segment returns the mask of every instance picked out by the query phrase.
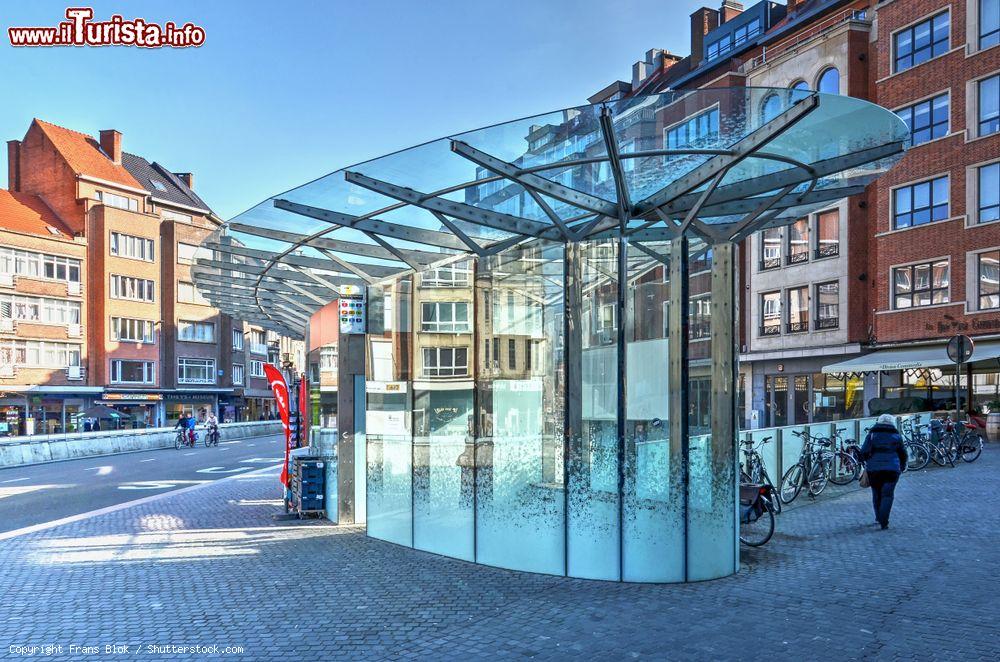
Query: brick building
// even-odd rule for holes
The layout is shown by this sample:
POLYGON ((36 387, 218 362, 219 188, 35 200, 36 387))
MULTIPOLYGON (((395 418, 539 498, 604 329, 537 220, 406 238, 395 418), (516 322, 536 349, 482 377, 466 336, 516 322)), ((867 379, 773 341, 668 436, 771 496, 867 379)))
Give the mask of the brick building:
MULTIPOLYGON (((225 419, 252 418, 271 413, 271 397, 262 373, 269 343, 263 330, 232 319, 210 306, 194 286, 190 267, 201 252, 199 245, 223 223, 194 191, 191 173, 175 173, 159 164, 123 150, 123 134, 113 130, 101 131, 97 138, 35 119, 23 139, 8 142, 9 191, 3 191, 7 212, 0 219, 0 231, 11 238, 5 250, 34 251, 44 259, 73 256, 77 281, 65 287, 46 283, 43 287, 63 289, 59 305, 73 308, 64 340, 77 343, 80 351, 70 351, 63 370, 39 372, 31 354, 3 355, 5 366, 0 374, 0 389, 6 393, 2 401, 20 421, 18 431, 71 430, 85 418, 105 418, 101 425, 171 425, 183 412, 198 414, 214 409, 225 419), (66 379, 74 381, 76 390, 68 409, 57 407, 56 393, 67 393, 66 379)), ((21 273, 16 263, 0 283, 0 297, 39 292, 32 276, 21 273)), ((3 327, 5 344, 43 337, 36 325, 16 317, 3 327)))
MULTIPOLYGON (((741 378, 748 426, 818 422, 863 415, 874 398, 924 395, 939 406, 952 389, 943 343, 955 333, 967 333, 981 342, 962 387, 973 381, 977 408, 996 397, 998 370, 993 355, 1000 355, 1000 304, 997 281, 1000 238, 997 208, 1000 105, 1000 11, 996 0, 789 0, 786 5, 767 1, 748 6, 725 0, 719 9, 704 7, 691 14, 691 54, 683 58, 655 48, 633 66, 632 82, 617 81, 589 99, 594 102, 666 90, 716 86, 809 89, 864 98, 896 111, 911 126, 914 146, 895 169, 860 194, 837 202, 784 228, 759 233, 742 243, 741 378), (912 369, 907 350, 919 344, 933 356, 912 369)), ((769 98, 750 110, 766 120, 769 98)))

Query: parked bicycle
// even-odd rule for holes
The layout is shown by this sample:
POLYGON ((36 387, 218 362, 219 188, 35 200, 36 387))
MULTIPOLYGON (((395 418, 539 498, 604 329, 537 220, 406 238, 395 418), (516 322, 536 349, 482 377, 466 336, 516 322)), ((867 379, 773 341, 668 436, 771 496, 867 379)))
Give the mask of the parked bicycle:
POLYGON ((753 440, 749 439, 740 441, 742 445, 746 447, 742 449, 744 457, 741 467, 741 483, 746 484, 763 485, 768 487, 768 496, 774 508, 776 515, 781 513, 781 502, 778 491, 773 482, 770 478, 759 450, 763 446, 771 441, 772 436, 764 437, 755 447, 753 440))
POLYGON ((829 465, 829 481, 839 486, 845 486, 859 479, 863 466, 863 461, 861 457, 861 448, 856 440, 843 438, 848 428, 836 427, 832 440, 835 450, 823 451, 832 455, 832 461, 829 465))
POLYGON ((811 436, 807 431, 799 432, 792 430, 792 434, 803 440, 803 447, 799 458, 796 463, 787 470, 782 478, 779 495, 784 504, 791 504, 805 487, 811 497, 816 497, 824 490, 829 480, 833 455, 829 453, 822 453, 823 449, 833 446, 829 440, 811 436))
POLYGON ((758 547, 767 543, 773 535, 775 527, 775 508, 770 496, 772 488, 766 485, 744 484, 740 486, 741 515, 740 520, 740 542, 749 546, 758 547))
POLYGON ((950 418, 943 422, 944 433, 950 449, 956 460, 960 459, 970 463, 975 461, 981 455, 984 444, 982 434, 971 424, 967 421, 952 422, 950 418))

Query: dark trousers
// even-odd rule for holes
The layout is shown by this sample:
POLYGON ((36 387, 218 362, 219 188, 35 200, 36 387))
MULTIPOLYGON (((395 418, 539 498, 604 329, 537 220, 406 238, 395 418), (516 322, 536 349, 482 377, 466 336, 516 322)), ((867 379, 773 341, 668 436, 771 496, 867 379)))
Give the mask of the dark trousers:
POLYGON ((868 473, 873 502, 873 506, 876 520, 883 526, 887 526, 894 498, 894 492, 900 473, 895 471, 873 471, 868 473))

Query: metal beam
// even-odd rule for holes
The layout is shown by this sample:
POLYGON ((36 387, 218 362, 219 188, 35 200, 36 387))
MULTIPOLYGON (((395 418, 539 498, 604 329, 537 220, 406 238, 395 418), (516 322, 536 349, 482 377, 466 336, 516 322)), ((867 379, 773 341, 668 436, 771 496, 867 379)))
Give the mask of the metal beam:
POLYGON ((610 110, 605 106, 601 108, 599 120, 610 167, 615 184, 617 200, 617 216, 622 229, 632 215, 632 207, 627 183, 620 157, 620 150, 614 130, 613 121, 610 110))
MULTIPOLYGON (((291 268, 280 268, 252 265, 237 263, 230 263, 202 258, 198 258, 195 263, 201 267, 218 269, 222 271, 230 271, 260 277, 264 276, 286 281, 295 281, 314 284, 314 280, 291 268)), ((358 279, 354 277, 341 276, 328 279, 337 285, 357 284, 358 279)))
MULTIPOLYGON (((785 209, 805 205, 815 205, 830 202, 854 195, 862 194, 866 188, 862 186, 850 186, 842 188, 815 190, 798 194, 793 194, 771 206, 771 209, 785 209)), ((758 196, 705 206, 699 215, 703 218, 707 218, 750 213, 756 208, 757 204, 765 198, 758 196)))
MULTIPOLYGON (((866 149, 849 154, 817 162, 811 165, 811 174, 799 168, 791 168, 722 186, 717 189, 714 199, 710 201, 709 207, 725 202, 748 199, 754 196, 772 192, 791 184, 799 184, 834 174, 862 165, 895 155, 904 149, 902 141, 866 149)), ((689 208, 697 199, 696 194, 686 194, 661 207, 667 214, 677 214, 689 208)), ((820 190, 834 190, 828 188, 820 190)))
POLYGON ((505 232, 531 236, 539 236, 550 228, 549 224, 477 207, 464 203, 430 195, 405 187, 382 181, 356 172, 345 171, 345 179, 349 182, 402 202, 431 211, 436 211, 455 218, 505 232))
MULTIPOLYGON (((373 276, 373 274, 362 268, 338 257, 331 252, 319 248, 315 248, 335 264, 347 271, 362 279, 366 283, 370 284, 376 280, 373 276)), ((400 270, 395 268, 391 273, 382 275, 387 276, 397 274, 400 270)), ((312 275, 313 279, 318 276, 312 275)))
POLYGON ((466 251, 465 246, 451 234, 432 230, 400 225, 376 219, 360 217, 293 202, 277 198, 273 204, 277 208, 342 227, 349 227, 365 232, 371 232, 382 236, 436 247, 456 251, 466 251))
POLYGON ((795 103, 787 110, 737 142, 732 148, 731 154, 712 157, 689 172, 640 202, 636 204, 636 215, 641 216, 652 211, 655 207, 662 207, 674 201, 681 196, 694 190, 701 184, 716 176, 720 172, 731 168, 786 131, 819 107, 819 97, 815 93, 795 103))
MULTIPOLYGON (((276 293, 291 294, 296 294, 296 291, 289 287, 287 281, 269 276, 265 276, 263 281, 258 282, 254 279, 240 278, 228 278, 222 275, 201 273, 195 277, 195 281, 199 288, 203 287, 220 286, 234 292, 241 291, 254 292, 260 290, 265 290, 276 293)), ((326 289, 317 290, 313 292, 321 297, 331 291, 326 289)))
POLYGON ((481 256, 485 254, 484 249, 458 226, 444 215, 436 211, 430 212, 447 228, 454 234, 471 250, 477 255, 481 256))
MULTIPOLYGON (((340 263, 329 256, 326 248, 311 247, 328 257, 326 259, 292 253, 284 255, 280 253, 245 247, 208 241, 204 245, 209 248, 224 253, 261 260, 268 262, 273 261, 281 254, 279 262, 283 264, 337 272, 340 263)), ((393 275, 404 269, 392 266, 371 264, 351 265, 364 270, 366 274, 381 277, 385 277, 393 275)))
MULTIPOLYGON (((534 191, 578 208, 606 216, 617 216, 618 210, 617 204, 557 183, 539 175, 523 172, 516 166, 479 150, 461 141, 451 140, 452 151, 478 165, 520 185, 528 191, 534 191)), ((572 167, 574 163, 568 162, 566 167, 572 167)))
POLYGON ((412 261, 418 263, 425 264, 440 259, 439 253, 410 249, 398 249, 391 251, 384 247, 314 235, 306 235, 232 222, 226 226, 231 231, 291 244, 324 248, 332 251, 377 259, 392 260, 398 260, 408 264, 412 261), (398 253, 406 255, 408 259, 403 259, 398 253))

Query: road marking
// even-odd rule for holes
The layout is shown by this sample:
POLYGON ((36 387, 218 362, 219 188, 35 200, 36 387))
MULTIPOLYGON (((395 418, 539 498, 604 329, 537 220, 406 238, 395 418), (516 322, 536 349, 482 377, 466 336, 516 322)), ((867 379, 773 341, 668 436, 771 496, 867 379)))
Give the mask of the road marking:
POLYGON ((241 463, 254 464, 269 464, 278 462, 279 463, 284 461, 284 457, 271 457, 265 458, 258 457, 254 458, 249 458, 240 460, 241 463))
POLYGON ((184 453, 184 456, 188 456, 193 455, 196 453, 194 452, 190 452, 188 453, 184 453))
POLYGON ((98 466, 86 468, 83 470, 95 470, 97 471, 96 475, 101 476, 106 475, 111 473, 113 469, 113 465, 105 465, 101 466, 98 466))
POLYGON ((239 467, 232 469, 226 469, 220 466, 214 466, 208 468, 196 470, 197 473, 218 474, 227 474, 250 470, 252 467, 239 467))
POLYGON ((140 460, 140 462, 149 462, 154 461, 157 459, 155 458, 150 458, 148 459, 140 460))
POLYGON ((158 494, 148 496, 95 510, 65 517, 48 522, 36 524, 6 532, 0 532, 0 541, 39 531, 57 527, 65 524, 87 519, 176 495, 202 488, 208 485, 215 485, 225 481, 240 479, 253 475, 262 474, 271 471, 276 471, 278 466, 262 468, 249 473, 227 476, 211 481, 205 481, 158 494))
POLYGON ((4 484, 29 480, 30 477, 21 477, 23 478, 9 479, 11 480, 0 481, 0 483, 4 484))

